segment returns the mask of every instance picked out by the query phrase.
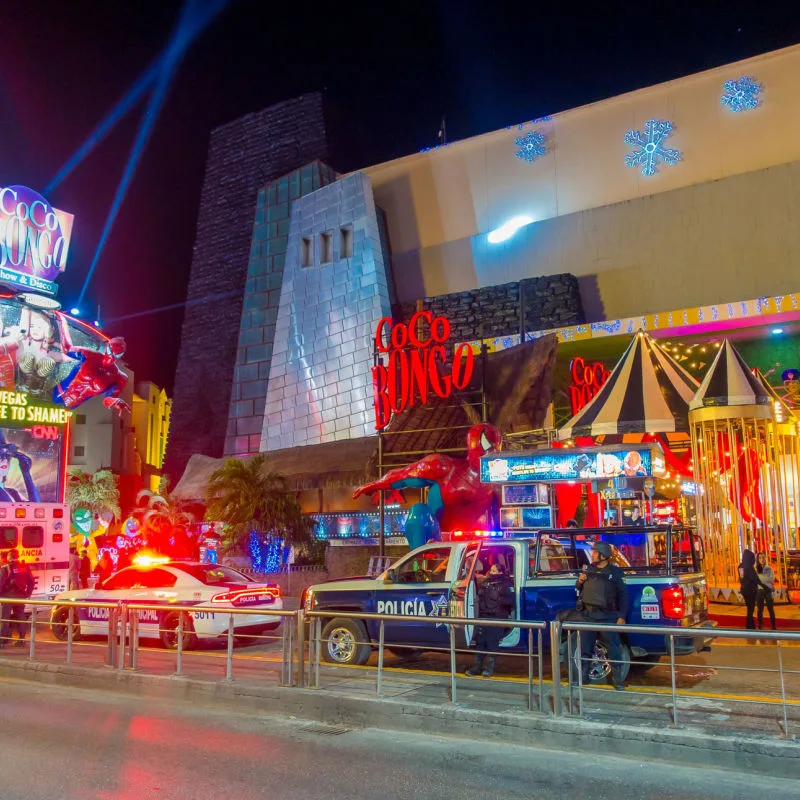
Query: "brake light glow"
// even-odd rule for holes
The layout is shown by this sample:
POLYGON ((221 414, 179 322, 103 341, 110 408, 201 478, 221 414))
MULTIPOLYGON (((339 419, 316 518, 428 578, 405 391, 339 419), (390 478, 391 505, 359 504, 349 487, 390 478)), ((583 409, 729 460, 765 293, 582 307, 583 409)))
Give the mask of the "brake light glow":
POLYGON ((665 588, 661 598, 663 612, 663 616, 668 619, 682 619, 685 615, 686 609, 683 590, 680 586, 673 585, 665 588))
POLYGON ((280 588, 276 585, 271 585, 266 587, 235 589, 216 594, 211 597, 210 603, 231 603, 249 598, 268 597, 275 599, 280 598, 280 588))
POLYGON ((26 518, 26 509, 24 508, 16 508, 15 511, 15 518, 19 519, 23 519, 26 518))

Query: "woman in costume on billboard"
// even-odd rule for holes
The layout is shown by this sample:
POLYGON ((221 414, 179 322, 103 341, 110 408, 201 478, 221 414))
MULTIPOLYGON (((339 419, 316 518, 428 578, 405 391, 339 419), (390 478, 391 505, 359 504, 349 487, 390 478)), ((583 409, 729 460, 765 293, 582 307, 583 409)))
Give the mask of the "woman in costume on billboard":
POLYGON ((40 496, 31 476, 32 460, 28 455, 19 450, 15 444, 7 442, 0 430, 0 502, 41 502, 40 496), (5 485, 11 466, 12 459, 16 459, 21 473, 28 498, 23 498, 17 490, 5 485))

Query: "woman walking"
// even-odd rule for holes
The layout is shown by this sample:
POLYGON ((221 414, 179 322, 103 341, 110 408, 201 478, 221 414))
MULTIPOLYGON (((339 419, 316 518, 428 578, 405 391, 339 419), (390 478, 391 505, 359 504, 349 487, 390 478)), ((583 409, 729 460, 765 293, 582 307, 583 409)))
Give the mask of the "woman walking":
POLYGON ((756 568, 759 584, 757 588, 757 613, 758 629, 763 629, 763 621, 764 605, 766 604, 770 617, 772 630, 776 630, 776 620, 773 601, 774 593, 775 573, 767 561, 767 554, 762 552, 757 555, 757 564, 756 568))
POLYGON ((745 602, 747 611, 746 618, 746 629, 755 629, 754 614, 759 584, 758 575, 755 568, 756 562, 755 554, 749 549, 744 549, 742 556, 742 560, 738 568, 741 586, 741 594, 745 602))

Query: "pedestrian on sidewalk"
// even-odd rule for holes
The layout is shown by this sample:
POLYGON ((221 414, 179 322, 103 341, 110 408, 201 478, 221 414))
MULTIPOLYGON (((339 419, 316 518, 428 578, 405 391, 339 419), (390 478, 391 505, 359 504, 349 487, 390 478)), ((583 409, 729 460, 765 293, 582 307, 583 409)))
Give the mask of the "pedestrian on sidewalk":
MULTIPOLYGON (((488 619, 508 619, 514 607, 514 601, 512 585, 501 564, 495 560, 477 592, 478 606, 478 617, 488 619)), ((505 629, 498 626, 478 626, 475 638, 477 651, 476 651, 473 664, 465 670, 465 674, 470 677, 482 674, 484 678, 493 676, 497 650, 505 629)))
POLYGON ((755 629, 754 613, 757 600, 759 581, 755 566, 756 562, 755 554, 749 549, 744 549, 741 562, 738 568, 740 580, 740 591, 746 605, 746 629, 751 630, 755 629))
POLYGON ((775 575, 772 567, 768 564, 766 552, 760 552, 757 556, 757 564, 756 568, 759 584, 757 588, 757 611, 758 629, 763 630, 763 619, 764 605, 766 604, 770 617, 772 630, 776 630, 776 618, 774 610, 774 591, 775 575))

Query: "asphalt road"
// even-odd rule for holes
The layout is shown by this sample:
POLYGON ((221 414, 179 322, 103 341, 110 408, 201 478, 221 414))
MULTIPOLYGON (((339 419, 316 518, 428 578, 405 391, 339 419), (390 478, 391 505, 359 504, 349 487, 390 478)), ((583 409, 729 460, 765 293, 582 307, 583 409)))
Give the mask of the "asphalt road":
POLYGON ((476 742, 459 739, 367 729, 358 730, 219 710, 92 691, 68 690, 0 679, 0 750, 4 767, 0 795, 5 800, 150 800, 204 800, 208 798, 322 800, 345 798, 349 800, 413 800, 419 798, 486 800, 548 799, 635 800, 657 796, 661 800, 769 800, 800 798, 800 785, 793 781, 657 762, 476 742))

